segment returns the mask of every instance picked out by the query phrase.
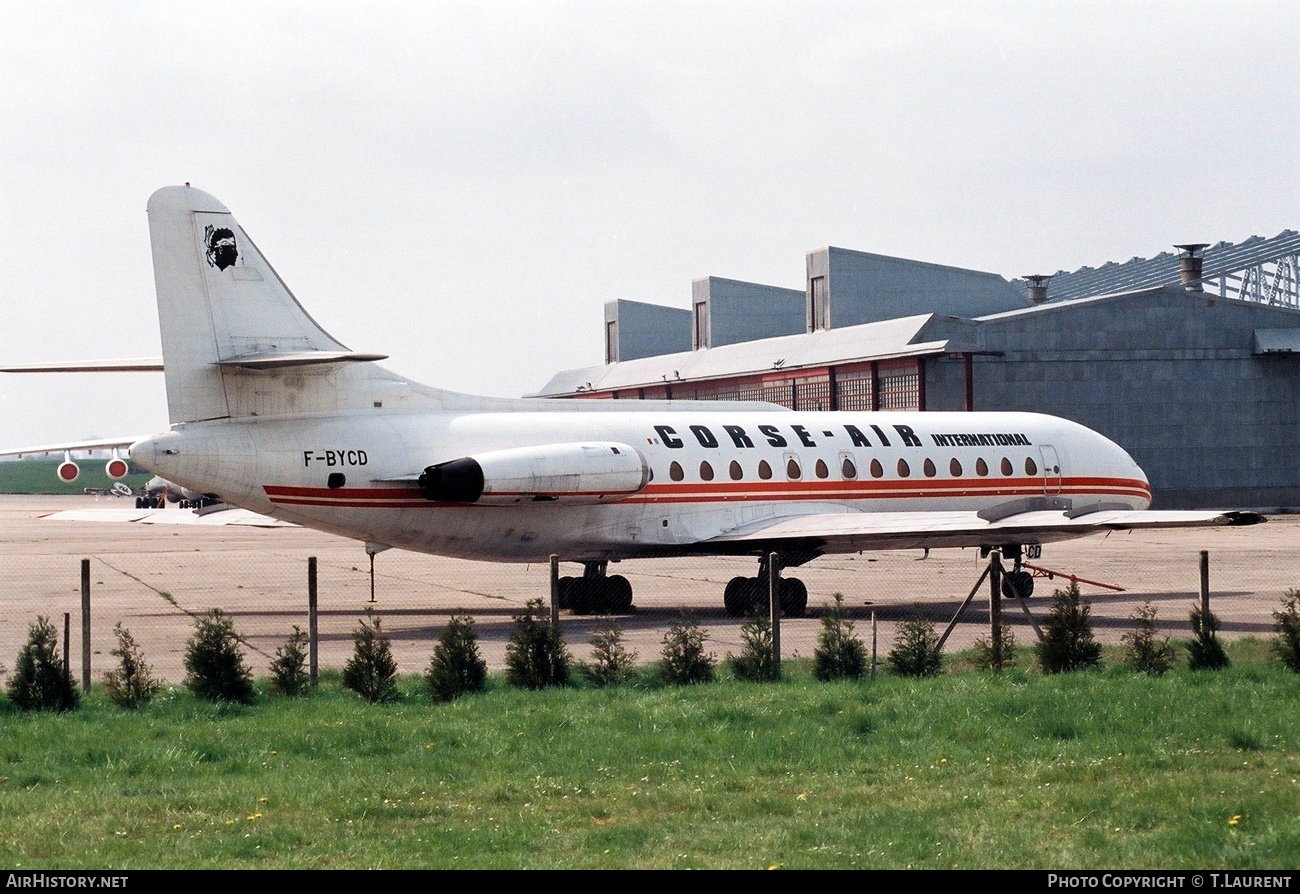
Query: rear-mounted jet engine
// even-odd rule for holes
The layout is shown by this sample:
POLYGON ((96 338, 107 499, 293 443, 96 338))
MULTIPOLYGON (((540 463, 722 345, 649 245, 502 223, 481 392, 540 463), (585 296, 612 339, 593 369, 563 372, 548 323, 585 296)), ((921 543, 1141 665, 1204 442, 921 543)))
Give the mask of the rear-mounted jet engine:
POLYGON ((535 501, 558 501, 576 504, 588 504, 608 502, 640 492, 650 480, 650 470, 645 458, 632 446, 610 442, 593 442, 544 445, 485 452, 429 466, 419 477, 418 483, 424 498, 437 502, 511 504, 535 501))

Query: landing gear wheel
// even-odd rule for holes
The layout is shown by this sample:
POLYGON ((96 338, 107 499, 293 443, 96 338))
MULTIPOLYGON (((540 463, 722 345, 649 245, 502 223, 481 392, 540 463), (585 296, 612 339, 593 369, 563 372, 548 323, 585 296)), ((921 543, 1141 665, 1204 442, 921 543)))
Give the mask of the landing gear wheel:
POLYGON ((590 614, 595 610, 599 595, 595 582, 585 579, 574 579, 570 587, 569 596, 570 608, 575 615, 585 615, 590 614))
POLYGON ((563 576, 558 579, 557 584, 557 609, 562 610, 572 609, 573 593, 575 578, 568 576, 563 576))
POLYGON ((633 590, 631 584, 623 575, 609 576, 605 581, 605 603, 604 610, 611 614, 624 614, 630 611, 633 603, 633 590))
POLYGON ((780 591, 779 595, 781 611, 787 617, 803 617, 807 608, 808 594, 806 586, 801 580, 796 578, 789 578, 780 580, 780 591))
POLYGON ((735 617, 741 617, 753 614, 757 606, 760 592, 760 587, 758 578, 736 577, 729 582, 724 592, 724 606, 729 615, 735 617))
POLYGON ((1032 573, 1025 571, 1010 571, 1003 574, 1002 581, 1002 596, 1007 599, 1028 598, 1032 595, 1034 586, 1032 573))

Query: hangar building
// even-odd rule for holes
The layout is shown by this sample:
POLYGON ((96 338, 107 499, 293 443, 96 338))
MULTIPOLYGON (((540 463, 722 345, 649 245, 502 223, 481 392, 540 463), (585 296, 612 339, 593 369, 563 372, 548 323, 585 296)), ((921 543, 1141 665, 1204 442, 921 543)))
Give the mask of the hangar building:
POLYGON ((1148 472, 1158 508, 1255 508, 1271 511, 1300 510, 1300 234, 1289 230, 1269 239, 1253 237, 1238 244, 1189 244, 1151 258, 1013 280, 994 274, 831 247, 807 253, 804 291, 709 277, 692 283, 692 308, 655 316, 635 301, 607 303, 605 365, 558 372, 537 397, 768 400, 794 409, 1026 410, 1060 415, 1096 429, 1125 447, 1148 472))

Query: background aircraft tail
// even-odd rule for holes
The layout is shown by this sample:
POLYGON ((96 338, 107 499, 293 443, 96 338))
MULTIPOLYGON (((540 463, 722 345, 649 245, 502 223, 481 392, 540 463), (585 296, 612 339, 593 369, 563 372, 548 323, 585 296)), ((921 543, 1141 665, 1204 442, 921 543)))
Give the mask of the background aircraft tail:
POLYGON ((187 185, 158 189, 147 202, 170 421, 174 424, 194 421, 339 410, 375 396, 377 379, 399 387, 402 381, 363 362, 384 357, 354 353, 323 330, 301 306, 229 211, 211 195, 187 185))

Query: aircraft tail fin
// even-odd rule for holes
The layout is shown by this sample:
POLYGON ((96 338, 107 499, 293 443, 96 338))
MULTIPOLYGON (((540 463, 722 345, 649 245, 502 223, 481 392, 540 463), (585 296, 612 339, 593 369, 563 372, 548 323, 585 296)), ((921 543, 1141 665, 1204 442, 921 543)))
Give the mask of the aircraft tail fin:
POLYGON ((149 198, 148 211, 170 421, 174 424, 202 420, 334 410, 347 403, 350 362, 383 359, 383 355, 354 353, 323 330, 299 303, 226 207, 206 192, 185 185, 161 188, 149 198))

